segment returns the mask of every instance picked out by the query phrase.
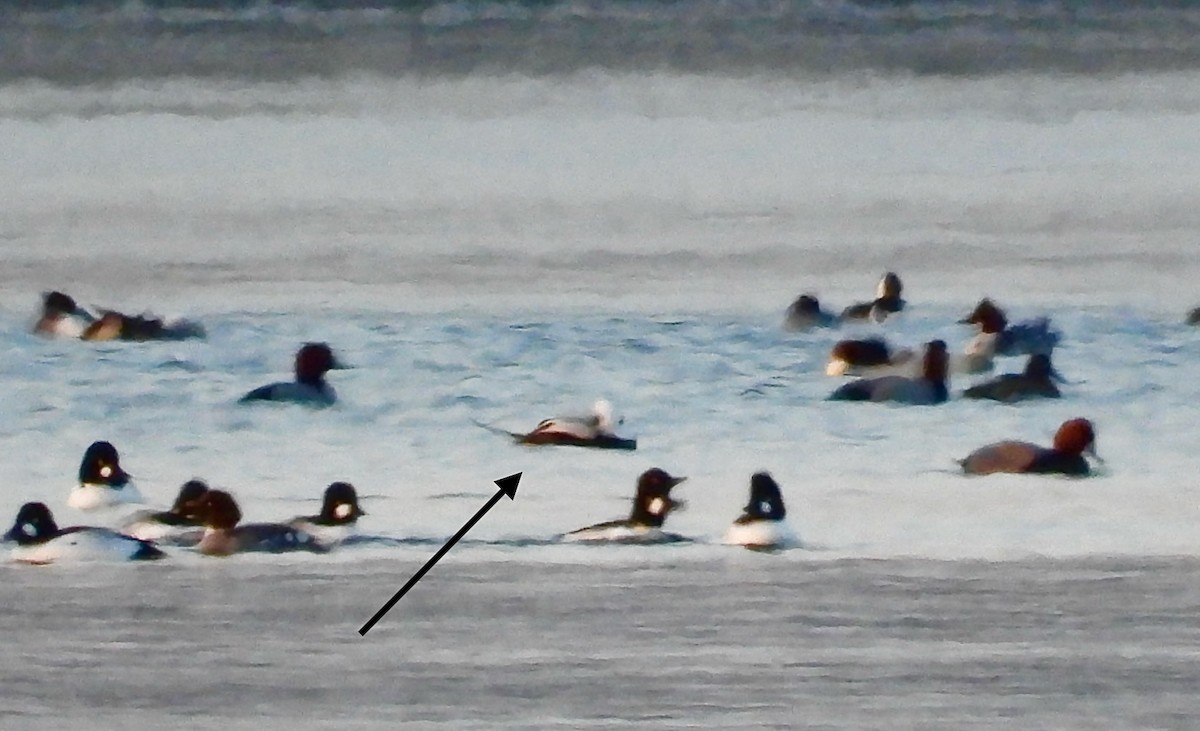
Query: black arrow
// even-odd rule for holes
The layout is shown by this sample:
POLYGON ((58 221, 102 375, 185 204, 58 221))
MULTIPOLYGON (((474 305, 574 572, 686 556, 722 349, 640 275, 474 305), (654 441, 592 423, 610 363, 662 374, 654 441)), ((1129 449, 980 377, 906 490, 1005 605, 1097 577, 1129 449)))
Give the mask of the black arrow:
POLYGON ((359 630, 359 634, 363 636, 416 584, 420 581, 431 568, 504 496, 514 499, 522 473, 517 473, 494 481, 499 490, 455 535, 451 537, 443 547, 437 551, 425 565, 411 577, 409 581, 386 602, 359 630))

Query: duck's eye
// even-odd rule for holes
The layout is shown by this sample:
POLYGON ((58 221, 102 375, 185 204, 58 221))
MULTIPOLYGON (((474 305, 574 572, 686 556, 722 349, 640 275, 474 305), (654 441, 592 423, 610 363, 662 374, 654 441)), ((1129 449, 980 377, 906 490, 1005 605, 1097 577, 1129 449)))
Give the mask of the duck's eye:
POLYGON ((342 503, 344 504, 339 504, 335 507, 334 514, 337 518, 342 519, 349 517, 352 512, 352 507, 348 504, 342 503))
POLYGON ((661 498, 656 497, 649 503, 648 508, 649 512, 654 515, 658 515, 662 513, 665 507, 665 501, 661 498))
POLYGON ((99 471, 100 477, 107 478, 112 475, 112 468, 104 464, 99 471))

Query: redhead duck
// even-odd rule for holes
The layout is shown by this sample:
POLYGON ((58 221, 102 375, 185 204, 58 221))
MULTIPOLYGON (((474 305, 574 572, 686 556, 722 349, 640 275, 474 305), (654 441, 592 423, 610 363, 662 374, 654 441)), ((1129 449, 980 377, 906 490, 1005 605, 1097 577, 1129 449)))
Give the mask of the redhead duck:
POLYGON ((960 462, 966 474, 983 475, 1000 472, 1013 473, 1050 473, 1077 476, 1090 475, 1090 466, 1083 455, 1087 454, 1100 461, 1095 452, 1095 433, 1092 423, 1088 419, 1076 418, 1064 422, 1055 434, 1052 446, 1047 448, 1023 441, 1001 441, 977 449, 960 462))

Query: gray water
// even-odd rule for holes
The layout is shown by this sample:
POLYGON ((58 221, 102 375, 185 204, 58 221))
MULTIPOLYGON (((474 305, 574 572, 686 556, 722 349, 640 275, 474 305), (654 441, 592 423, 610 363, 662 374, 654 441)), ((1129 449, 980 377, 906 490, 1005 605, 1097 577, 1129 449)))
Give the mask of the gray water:
POLYGON ((480 561, 466 545, 443 561, 363 638, 356 631, 420 565, 422 559, 297 565, 285 573, 265 563, 219 562, 43 572, 4 568, 3 582, 14 601, 0 617, 7 659, 0 667, 0 720, 5 728, 389 728, 891 728, 1190 729, 1195 725, 1200 664, 1200 597, 1195 559, 986 562, 918 560, 799 562, 742 552, 723 560, 690 561, 668 548, 632 548, 615 564, 547 564, 515 555, 480 561))

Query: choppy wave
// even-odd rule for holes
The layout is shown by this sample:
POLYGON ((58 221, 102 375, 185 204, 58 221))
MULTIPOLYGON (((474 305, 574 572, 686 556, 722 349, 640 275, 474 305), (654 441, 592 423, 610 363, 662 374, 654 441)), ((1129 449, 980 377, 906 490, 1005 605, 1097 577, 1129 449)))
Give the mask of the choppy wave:
POLYGON ((1200 25, 1200 7, 1167 1, 1130 4, 1121 2, 1046 3, 1027 0, 885 2, 878 0, 696 0, 692 2, 563 0, 556 2, 291 2, 262 0, 197 2, 75 2, 13 4, 0 9, 0 80, 39 78, 65 84, 183 75, 287 80, 302 76, 336 76, 362 72, 386 75, 492 73, 554 74, 588 68, 627 70, 662 69, 709 73, 825 74, 870 70, 919 74, 972 75, 1025 70, 1048 70, 1079 73, 1194 68, 1200 63, 1200 47, 1194 42, 1200 25))

